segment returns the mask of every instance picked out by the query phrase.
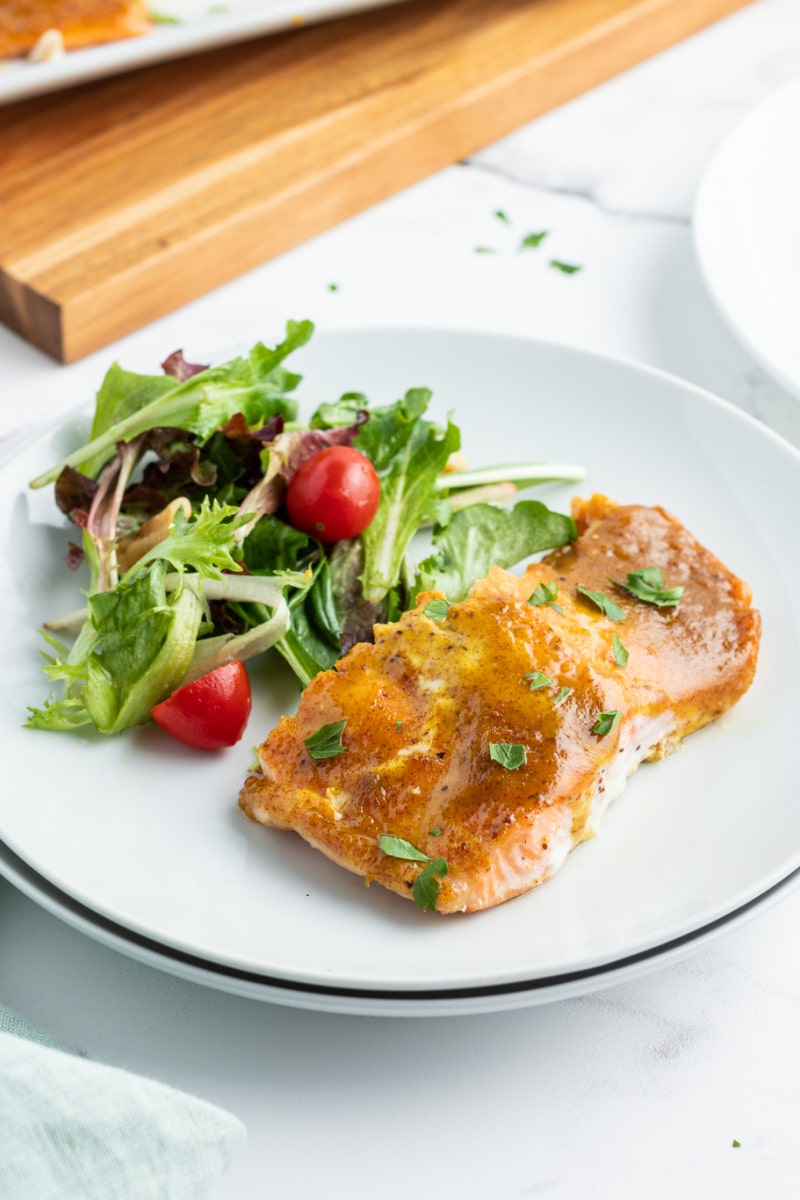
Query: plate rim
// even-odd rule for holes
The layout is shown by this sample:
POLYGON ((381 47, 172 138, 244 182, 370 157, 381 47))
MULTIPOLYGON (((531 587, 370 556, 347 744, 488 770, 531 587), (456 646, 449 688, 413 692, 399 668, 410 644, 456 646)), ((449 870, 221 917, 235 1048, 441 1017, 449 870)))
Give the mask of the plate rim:
POLYGON ((236 968, 175 949, 127 928, 85 906, 39 874, 0 840, 0 877, 44 910, 99 944, 153 968, 200 985, 266 1002, 290 1007, 350 1015, 411 1016, 441 1016, 468 1011, 495 1012, 511 1008, 532 1007, 598 991, 669 965, 699 951, 706 943, 722 933, 732 932, 800 890, 800 867, 758 895, 724 915, 682 935, 641 951, 591 968, 550 976, 485 986, 405 990, 354 988, 322 984, 309 984, 236 968))
MULTIPOLYGON (((466 335, 478 334, 489 343, 516 343, 535 352, 556 353, 625 370, 635 377, 650 376, 677 388, 684 394, 694 394, 732 420, 757 429, 761 437, 789 456, 800 472, 800 451, 777 432, 722 397, 667 371, 620 356, 574 346, 564 342, 484 329, 469 330, 463 327, 415 327, 411 325, 376 325, 365 327, 348 327, 319 330, 317 336, 320 340, 363 339, 372 333, 397 338, 462 339, 466 335)), ((794 861, 790 866, 750 889, 743 901, 741 895, 728 906, 703 912, 676 937, 667 937, 667 942, 678 941, 719 920, 723 921, 742 907, 756 902, 761 895, 781 885, 800 868, 794 861)), ((11 467, 15 460, 38 442, 52 436, 84 414, 89 415, 90 401, 84 401, 68 410, 60 421, 49 423, 31 433, 24 443, 15 445, 0 466, 0 474, 11 467)), ((128 925, 116 914, 95 910, 85 898, 64 888, 64 893, 102 919, 116 923, 136 936, 158 941, 136 924, 128 925)), ((276 976, 284 987, 326 987, 292 975, 276 976)), ((654 934, 652 939, 643 939, 633 953, 633 957, 654 951, 664 942, 654 934)), ((587 965, 578 971, 601 972, 610 960, 601 955, 587 956, 587 965)), ((196 955, 196 951, 176 940, 157 942, 180 954, 196 955)), ((213 960, 219 967, 248 972, 248 967, 231 956, 227 961, 213 960)), ((492 986, 508 991, 525 971, 492 986)), ((30 869, 39 873, 38 868, 27 860, 21 848, 6 843, 30 869)), ((556 973, 543 972, 535 977, 541 981, 552 979, 556 973)), ((406 995, 415 989, 410 987, 397 989, 406 995)), ((42 873, 49 885, 59 887, 42 873)), ((309 974, 318 977, 321 972, 317 969, 309 974)))

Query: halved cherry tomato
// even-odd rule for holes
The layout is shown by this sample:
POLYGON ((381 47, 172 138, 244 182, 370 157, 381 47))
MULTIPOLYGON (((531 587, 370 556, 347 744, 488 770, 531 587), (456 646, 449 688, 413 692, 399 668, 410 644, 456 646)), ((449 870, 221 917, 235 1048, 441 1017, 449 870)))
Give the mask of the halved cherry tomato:
POLYGON ((209 750, 232 746, 242 738, 251 710, 251 689, 246 669, 241 661, 235 660, 178 689, 166 699, 153 707, 150 715, 159 726, 178 740, 195 748, 209 750))
POLYGON ((380 481, 372 463, 356 449, 346 446, 332 446, 315 453, 301 465, 289 484, 286 495, 286 504, 290 522, 296 528, 325 542, 332 542, 356 536, 368 526, 374 517, 380 500, 380 481))

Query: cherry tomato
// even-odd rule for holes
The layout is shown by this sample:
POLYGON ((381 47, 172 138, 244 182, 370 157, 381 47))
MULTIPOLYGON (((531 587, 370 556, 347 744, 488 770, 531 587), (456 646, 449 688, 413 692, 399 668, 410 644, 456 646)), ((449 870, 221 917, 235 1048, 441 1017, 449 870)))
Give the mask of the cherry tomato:
POLYGON ((301 465, 289 484, 286 495, 286 505, 291 524, 296 528, 325 542, 332 542, 356 536, 369 525, 376 513, 380 498, 380 481, 372 463, 356 449, 346 446, 330 446, 313 455, 301 465))
POLYGON ((178 689, 166 699, 153 707, 150 715, 159 726, 179 741, 198 749, 211 750, 231 746, 240 740, 247 724, 251 708, 251 689, 246 669, 241 661, 235 660, 178 689))

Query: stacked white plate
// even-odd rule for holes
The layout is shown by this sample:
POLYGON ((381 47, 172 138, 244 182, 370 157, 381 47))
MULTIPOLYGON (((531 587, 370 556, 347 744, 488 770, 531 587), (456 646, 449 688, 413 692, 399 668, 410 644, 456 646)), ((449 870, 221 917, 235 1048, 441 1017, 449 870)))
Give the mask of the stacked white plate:
MULTIPOLYGON (((365 1013, 468 1012, 515 1007, 588 991, 675 959, 772 902, 796 881, 800 864, 796 682, 800 675, 800 560, 795 550, 800 454, 766 428, 707 393, 660 373, 563 347, 483 334, 376 330, 321 336, 298 356, 303 412, 345 391, 363 390, 375 404, 392 401, 410 386, 432 386, 436 415, 454 412, 472 465, 539 459, 583 462, 589 473, 579 492, 602 491, 619 501, 663 505, 752 587, 765 627, 757 676, 749 694, 721 721, 690 738, 671 759, 642 767, 606 817, 598 837, 576 850, 556 878, 525 896, 482 914, 448 917, 428 913, 337 868, 294 836, 248 823, 237 810, 237 796, 255 744, 299 698, 292 676, 269 655, 253 674, 256 700, 245 746, 203 757, 147 727, 110 740, 87 734, 54 734, 22 728, 26 706, 41 704, 48 687, 39 670, 39 624, 78 605, 76 580, 62 564, 68 533, 49 493, 29 491, 26 483, 86 435, 88 410, 40 437, 0 471, 0 722, 4 751, 4 780, 0 812, 0 871, 52 911, 118 950, 214 986, 293 1005, 365 1013)), ((576 489, 550 487, 537 493, 553 507, 565 508, 576 489)))
POLYGON ((763 100, 729 135, 710 162, 697 195, 694 218, 695 243, 700 266, 713 299, 739 340, 760 364, 788 390, 800 397, 800 136, 800 79, 763 100))

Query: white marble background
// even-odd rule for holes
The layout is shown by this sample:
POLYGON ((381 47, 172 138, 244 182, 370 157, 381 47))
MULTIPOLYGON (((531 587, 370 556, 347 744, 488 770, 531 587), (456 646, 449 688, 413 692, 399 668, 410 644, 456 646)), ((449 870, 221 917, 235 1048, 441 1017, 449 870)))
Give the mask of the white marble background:
MULTIPOLYGON (((195 1092, 238 1112, 251 1129, 247 1148, 214 1194, 217 1200, 254 1200, 269 1196, 333 1200, 363 1193, 392 1200, 417 1194, 580 1200, 586 1196, 736 1198, 792 1196, 797 1191, 800 1114, 800 954, 800 893, 674 968, 588 998, 505 1015, 415 1021, 332 1017, 277 1008, 206 991, 128 961, 58 923, 5 884, 0 884, 0 997, 68 1045, 195 1092)), ((800 74, 799 0, 759 0, 737 15, 344 225, 72 367, 61 369, 0 328, 0 453, 91 394, 111 356, 136 369, 150 369, 177 345, 200 357, 210 348, 277 335, 286 316, 311 316, 322 329, 374 325, 430 325, 510 331, 596 349, 662 367, 721 394, 800 446, 800 403, 771 381, 737 344, 711 305, 694 260, 690 222, 693 194, 717 142, 758 99, 800 74), (542 249, 517 253, 522 235, 549 230, 542 249), (583 266, 569 277, 547 267, 552 256, 583 266)))

